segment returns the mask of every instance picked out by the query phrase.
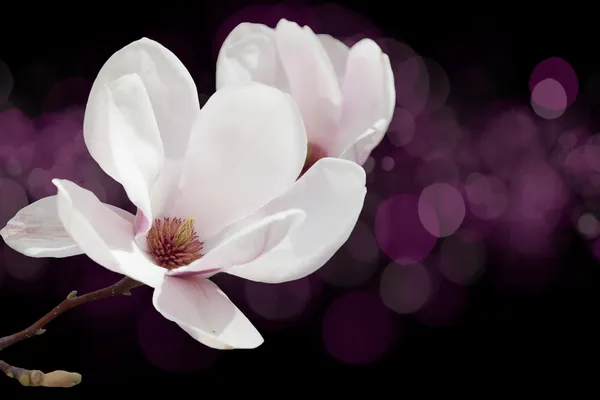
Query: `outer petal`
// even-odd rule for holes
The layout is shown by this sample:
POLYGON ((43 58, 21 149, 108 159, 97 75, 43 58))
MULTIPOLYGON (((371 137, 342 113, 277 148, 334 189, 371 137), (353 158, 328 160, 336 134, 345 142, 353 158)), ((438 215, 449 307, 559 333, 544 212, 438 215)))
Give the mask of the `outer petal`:
POLYGON ((228 86, 216 92, 209 100, 202 111, 194 132, 184 164, 180 192, 174 195, 170 212, 177 217, 196 217, 196 226, 199 237, 205 240, 236 221, 252 213, 291 187, 299 174, 305 161, 307 141, 301 117, 294 103, 289 96, 274 88, 256 83, 228 86))
MULTIPOLYGON (((383 53, 378 45, 370 39, 363 39, 351 48, 349 53, 346 72, 342 86, 343 100, 343 106, 341 126, 341 139, 338 145, 338 153, 346 149, 379 121, 384 120, 384 124, 379 127, 370 141, 372 147, 367 149, 366 156, 380 142, 388 127, 394 111, 395 103, 395 90, 393 74, 388 56, 383 53)), ((362 164, 367 158, 356 160, 362 164)))
POLYGON ((274 30, 263 24, 249 23, 242 23, 233 29, 222 44, 217 61, 216 78, 216 84, 217 90, 226 85, 254 81, 262 83, 282 89, 287 91, 287 80, 277 52, 274 30))
POLYGON ((263 256, 248 264, 228 269, 227 273, 250 280, 269 283, 279 283, 299 279, 312 273, 324 265, 347 240, 355 225, 362 208, 366 191, 364 169, 353 162, 332 158, 323 158, 316 163, 302 176, 291 190, 265 207, 261 212, 271 214, 274 210, 296 207, 305 211, 307 215, 305 222, 291 233, 288 238, 263 256))
POLYGON ((65 229, 85 254, 99 264, 114 272, 120 273, 145 284, 154 287, 160 283, 166 270, 155 265, 144 255, 134 242, 134 227, 132 223, 101 203, 93 193, 86 190, 67 180, 54 179, 52 182, 58 187, 58 215, 65 229))
MULTIPOLYGON (((200 107, 196 86, 189 72, 177 57, 169 50, 155 41, 146 38, 142 38, 126 46, 111 56, 101 69, 93 85, 90 98, 103 86, 120 78, 125 75, 136 74, 140 77, 147 91, 157 124, 163 139, 165 157, 177 159, 182 157, 185 152, 190 133, 200 107)), ((95 150, 89 149, 92 154, 104 169, 103 163, 94 154, 95 150)), ((87 144, 88 136, 92 134, 102 135, 102 132, 86 133, 84 128, 87 144)))
POLYGON ((318 38, 309 27, 300 28, 296 23, 282 19, 277 25, 275 30, 278 50, 289 81, 289 91, 300 108, 310 140, 326 149, 337 132, 342 97, 334 68, 318 38))
MULTIPOLYGON (((30 257, 41 258, 45 257, 62 258, 82 254, 83 252, 64 228, 58 216, 57 205, 57 196, 48 196, 30 204, 17 212, 17 213, 0 232, 2 237, 7 245, 16 251, 30 257)), ((135 217, 130 213, 117 207, 106 204, 104 205, 130 222, 135 217)))
POLYGON ((261 345, 264 340, 260 334, 243 314, 215 284, 207 279, 199 276, 184 278, 166 276, 162 284, 154 290, 153 303, 156 309, 166 318, 176 323, 180 326, 195 339, 214 349, 255 348, 261 345))
POLYGON ((362 165, 367 159, 371 152, 381 141, 389 125, 389 121, 382 119, 378 121, 370 128, 361 135, 340 153, 339 158, 354 162, 362 165))
POLYGON ((204 249, 211 249, 200 259, 187 266, 171 270, 166 274, 176 276, 183 276, 209 272, 213 274, 226 268, 251 262, 269 251, 283 241, 289 233, 302 224, 306 216, 304 211, 296 209, 282 212, 269 216, 251 224, 244 226, 240 229, 227 229, 215 237, 204 243, 204 249))
POLYGON ((345 76, 347 60, 350 49, 347 45, 330 35, 324 34, 319 34, 318 37, 327 54, 330 61, 335 71, 340 85, 342 84, 345 76))
POLYGON ((95 87, 92 91, 86 109, 84 125, 84 137, 91 154, 106 172, 123 185, 128 196, 133 203, 151 218, 150 190, 157 178, 163 166, 163 146, 152 106, 142 80, 138 74, 121 75, 121 77, 104 85, 95 87))

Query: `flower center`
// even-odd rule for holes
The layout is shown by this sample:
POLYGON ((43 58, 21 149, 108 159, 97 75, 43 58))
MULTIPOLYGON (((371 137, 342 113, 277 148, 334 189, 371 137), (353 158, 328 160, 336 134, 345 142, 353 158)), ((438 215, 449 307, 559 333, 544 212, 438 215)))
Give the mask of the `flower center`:
POLYGON ((196 233, 194 229, 194 218, 183 219, 177 218, 163 218, 162 220, 156 219, 154 222, 147 235, 147 243, 150 255, 159 266, 170 270, 187 265, 203 256, 200 252, 203 247, 203 243, 199 241, 196 233))
POLYGON ((327 155, 326 151, 321 147, 315 144, 309 142, 307 149, 307 154, 304 166, 301 173, 301 176, 313 165, 320 159, 326 157, 327 155))

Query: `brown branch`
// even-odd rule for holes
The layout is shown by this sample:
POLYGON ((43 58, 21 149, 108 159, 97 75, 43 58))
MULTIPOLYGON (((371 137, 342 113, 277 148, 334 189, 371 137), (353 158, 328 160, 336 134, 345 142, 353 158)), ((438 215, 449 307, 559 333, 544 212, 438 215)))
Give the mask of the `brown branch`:
POLYGON ((134 288, 142 285, 142 284, 127 277, 125 277, 117 283, 102 289, 79 296, 77 296, 77 291, 72 291, 66 298, 43 317, 29 327, 19 332, 0 338, 0 351, 18 342, 43 334, 45 331, 44 327, 58 316, 72 308, 82 305, 89 302, 120 295, 131 295, 130 290, 134 288))
POLYGON ((47 387, 72 387, 80 383, 82 378, 80 374, 59 370, 48 373, 44 373, 38 370, 30 370, 18 367, 12 366, 0 359, 0 371, 4 372, 9 378, 13 378, 19 381, 24 386, 32 386, 36 387, 40 386, 47 387))
MULTIPOLYGON (((44 327, 58 316, 72 308, 89 302, 120 295, 131 295, 130 290, 143 284, 126 277, 116 283, 107 287, 81 296, 77 296, 77 291, 72 291, 64 300, 36 322, 29 327, 19 332, 0 338, 0 351, 14 344, 29 338, 43 334, 45 331, 44 327)), ((30 370, 18 367, 12 366, 4 361, 0 360, 0 371, 4 372, 8 377, 16 379, 24 386, 65 387, 73 387, 81 382, 81 374, 59 370, 48 373, 44 373, 38 370, 30 370)))

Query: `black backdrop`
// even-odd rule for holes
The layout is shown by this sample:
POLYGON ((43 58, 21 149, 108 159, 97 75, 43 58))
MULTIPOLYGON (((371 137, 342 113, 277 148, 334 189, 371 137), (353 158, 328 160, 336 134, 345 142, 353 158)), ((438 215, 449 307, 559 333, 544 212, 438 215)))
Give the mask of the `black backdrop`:
MULTIPOLYGON (((53 321, 45 335, 16 345, 2 353, 2 358, 16 365, 46 370, 65 369, 81 372, 85 378, 80 386, 69 390, 69 395, 86 396, 119 385, 118 398, 163 388, 179 396, 189 389, 194 396, 214 396, 237 391, 268 396, 287 396, 304 387, 322 395, 369 385, 371 395, 379 388, 391 386, 390 394, 404 396, 435 387, 450 392, 494 381, 479 394, 504 387, 514 390, 535 380, 547 386, 555 376, 561 381, 584 380, 588 371, 593 374, 599 333, 596 322, 600 301, 600 274, 587 242, 572 228, 560 232, 563 249, 551 262, 558 266, 555 282, 541 290, 499 289, 490 273, 469 288, 469 307, 461 319, 446 327, 430 328, 409 319, 402 322, 402 336, 384 358, 370 365, 350 366, 335 360, 321 346, 321 316, 328 304, 345 289, 326 287, 310 316, 298 323, 264 331, 266 343, 255 351, 224 352, 210 367, 202 368, 202 360, 215 356, 177 331, 164 339, 186 342, 185 353, 178 356, 174 372, 158 368, 141 353, 135 316, 150 303, 151 293, 145 288, 137 289, 132 298, 107 299, 105 309, 90 303, 53 321)), ((443 9, 391 2, 370 1, 343 4, 366 17, 385 35, 404 42, 443 67, 452 85, 451 99, 464 114, 476 115, 488 101, 499 100, 528 102, 528 77, 537 63, 551 56, 562 56, 576 69, 580 80, 579 102, 586 102, 587 122, 593 133, 596 123, 593 89, 584 85, 600 68, 593 17, 543 10, 495 9, 496 4, 478 8, 443 5, 443 9), (466 65, 476 64, 488 74, 488 88, 469 85, 466 65)), ((32 116, 85 102, 85 96, 74 95, 46 103, 48 92, 57 80, 75 76, 93 79, 101 65, 115 50, 145 35, 171 47, 193 74, 200 93, 210 95, 214 90, 214 67, 220 38, 214 39, 224 20, 247 3, 231 0, 220 0, 185 6, 168 3, 123 8, 90 4, 22 10, 4 8, 0 57, 11 69, 15 84, 10 103, 32 116)), ((50 260, 41 278, 30 284, 5 274, 0 281, 0 334, 8 334, 29 325, 74 288, 69 286, 82 267, 101 269, 80 255, 72 260, 50 260)), ((57 395, 54 389, 21 388, 14 380, 0 378, 0 398, 12 399, 13 393, 34 398, 57 395)), ((504 249, 489 249, 486 269, 491 272, 501 262, 504 249)), ((90 291, 119 278, 107 272, 98 272, 98 279, 85 286, 90 291)), ((516 259, 511 262, 524 268, 529 261, 516 259)), ((291 2, 288 7, 302 9, 306 4, 291 2)), ((381 268, 390 261, 381 255, 378 262, 381 268)), ((170 345, 156 341, 153 346, 170 345)))

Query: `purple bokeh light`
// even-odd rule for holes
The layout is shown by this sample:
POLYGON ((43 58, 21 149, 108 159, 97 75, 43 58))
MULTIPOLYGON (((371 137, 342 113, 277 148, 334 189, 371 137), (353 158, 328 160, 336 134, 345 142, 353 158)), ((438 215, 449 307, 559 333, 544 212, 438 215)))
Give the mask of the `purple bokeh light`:
MULTIPOLYGON (((317 33, 331 33, 350 45, 366 35, 375 39, 390 57, 396 76, 397 106, 386 137, 364 166, 369 176, 368 192, 361 218, 348 241, 314 277, 334 286, 353 287, 374 283, 381 249, 393 262, 385 268, 378 281, 380 299, 365 293, 352 293, 339 298, 329 307, 323 322, 323 340, 330 355, 346 363, 359 364, 374 362, 387 352, 395 338, 394 321, 383 305, 400 314, 415 313, 418 320, 430 326, 446 326, 457 322, 468 302, 464 287, 475 283, 484 271, 487 246, 496 246, 510 254, 493 277, 526 286, 544 286, 554 272, 552 265, 520 263, 518 256, 552 257, 556 243, 554 234, 567 207, 575 203, 571 195, 575 191, 593 203, 600 192, 600 136, 588 134, 578 114, 568 114, 578 94, 578 77, 570 65, 558 57, 542 61, 532 73, 530 83, 532 112, 516 105, 495 109, 483 118, 465 115, 459 104, 454 109, 445 104, 451 87, 446 71, 434 61, 417 55, 408 45, 391 38, 376 37, 381 33, 367 18, 334 4, 312 8, 281 5, 276 7, 254 6, 245 9, 225 21, 215 42, 217 51, 225 36, 238 22, 252 20, 274 26, 281 16, 311 26, 317 33), (431 254, 436 244, 440 243, 439 253, 431 254)), ((0 180, 3 202, 0 206, 0 221, 5 221, 31 200, 57 193, 51 178, 68 178, 95 193, 101 201, 116 205, 127 201, 121 186, 106 175, 88 154, 82 136, 83 107, 92 82, 75 77, 55 82, 53 72, 37 64, 37 78, 49 88, 44 103, 45 115, 31 119, 15 107, 0 113, 0 164, 8 178, 0 180)), ((193 371, 212 366, 219 353, 199 345, 149 306, 139 318, 140 345, 149 361, 161 368, 175 372, 193 371)), ((269 322, 298 321, 315 301, 321 301, 319 282, 311 277, 278 286, 243 281, 236 293, 246 299, 252 311, 269 322)), ((40 281, 47 263, 17 253, 4 246, 0 275, 26 282, 40 281)), ((82 269, 59 285, 87 291, 112 282, 115 276, 88 262, 90 269, 82 269)), ((138 303, 111 302, 82 309, 81 314, 105 323, 111 316, 131 316, 138 303)), ((600 260, 599 222, 593 213, 579 210, 573 224, 591 242, 592 252, 600 260)), ((476 65, 462 69, 468 76, 467 87, 475 96, 492 92, 494 83, 486 69, 476 65)), ((180 57, 193 58, 194 46, 171 35, 158 38, 180 57)), ((0 108, 5 105, 12 89, 12 76, 6 64, 0 62, 0 108)), ((207 73, 194 70, 194 75, 207 73)))
POLYGON ((560 117, 566 109, 568 100, 566 91, 560 83, 554 79, 548 78, 536 84, 531 94, 531 105, 536 114, 546 119, 554 119, 560 117))
MULTIPOLYGON (((393 195, 380 204, 375 221, 375 235, 380 248, 389 258, 402 265, 407 265, 419 262, 427 256, 435 245, 437 239, 426 230, 419 217, 419 201, 418 197, 408 194, 393 195)), ((435 222, 436 216, 431 206, 423 205, 423 214, 429 219, 435 222)))
POLYGON ((551 79, 558 83, 565 93, 566 97, 566 101, 565 108, 571 106, 575 101, 579 92, 579 80, 573 67, 565 60, 559 57, 552 57, 538 63, 531 74, 529 82, 529 90, 533 92, 538 84, 549 79, 551 79))
POLYGON ((346 243, 336 253, 328 263, 317 271, 316 275, 325 282, 333 286, 346 287, 350 287, 359 286, 366 283, 373 275, 377 268, 377 262, 379 255, 379 249, 376 240, 367 223, 359 219, 354 229, 346 243))
POLYGON ((440 249, 440 257, 438 265, 440 273, 448 280, 458 285, 468 285, 474 283, 483 273, 485 267, 486 255, 486 251, 483 242, 466 240, 457 235, 446 238, 442 243, 440 249))
POLYGON ((464 201, 460 192, 448 183, 434 183, 423 190, 419 198, 418 209, 419 218, 427 231, 432 235, 436 237, 446 237, 455 233, 461 225, 466 215, 466 209, 464 201), (435 218, 431 218, 431 209, 435 214, 435 218))
POLYGON ((593 214, 589 213, 583 213, 577 220, 577 228, 579 232, 589 239, 592 239, 596 237, 600 234, 600 224, 597 219, 593 214))
POLYGON ((415 119, 409 111, 401 107, 397 106, 394 112, 394 116, 386 134, 391 143, 399 147, 405 146, 411 142, 415 134, 416 126, 415 119))
POLYGON ((380 285, 380 295, 384 304, 392 310, 400 314, 410 314, 419 310, 428 300, 433 291, 431 278, 426 268, 420 264, 404 265, 398 265, 392 262, 384 270, 381 276, 380 285))
POLYGON ((315 282, 308 278, 304 278, 295 281, 278 284, 268 284, 249 281, 245 281, 244 288, 246 299, 250 307, 255 313, 268 320, 274 320, 276 321, 297 319, 306 311, 310 303, 318 293, 318 289, 315 282))

